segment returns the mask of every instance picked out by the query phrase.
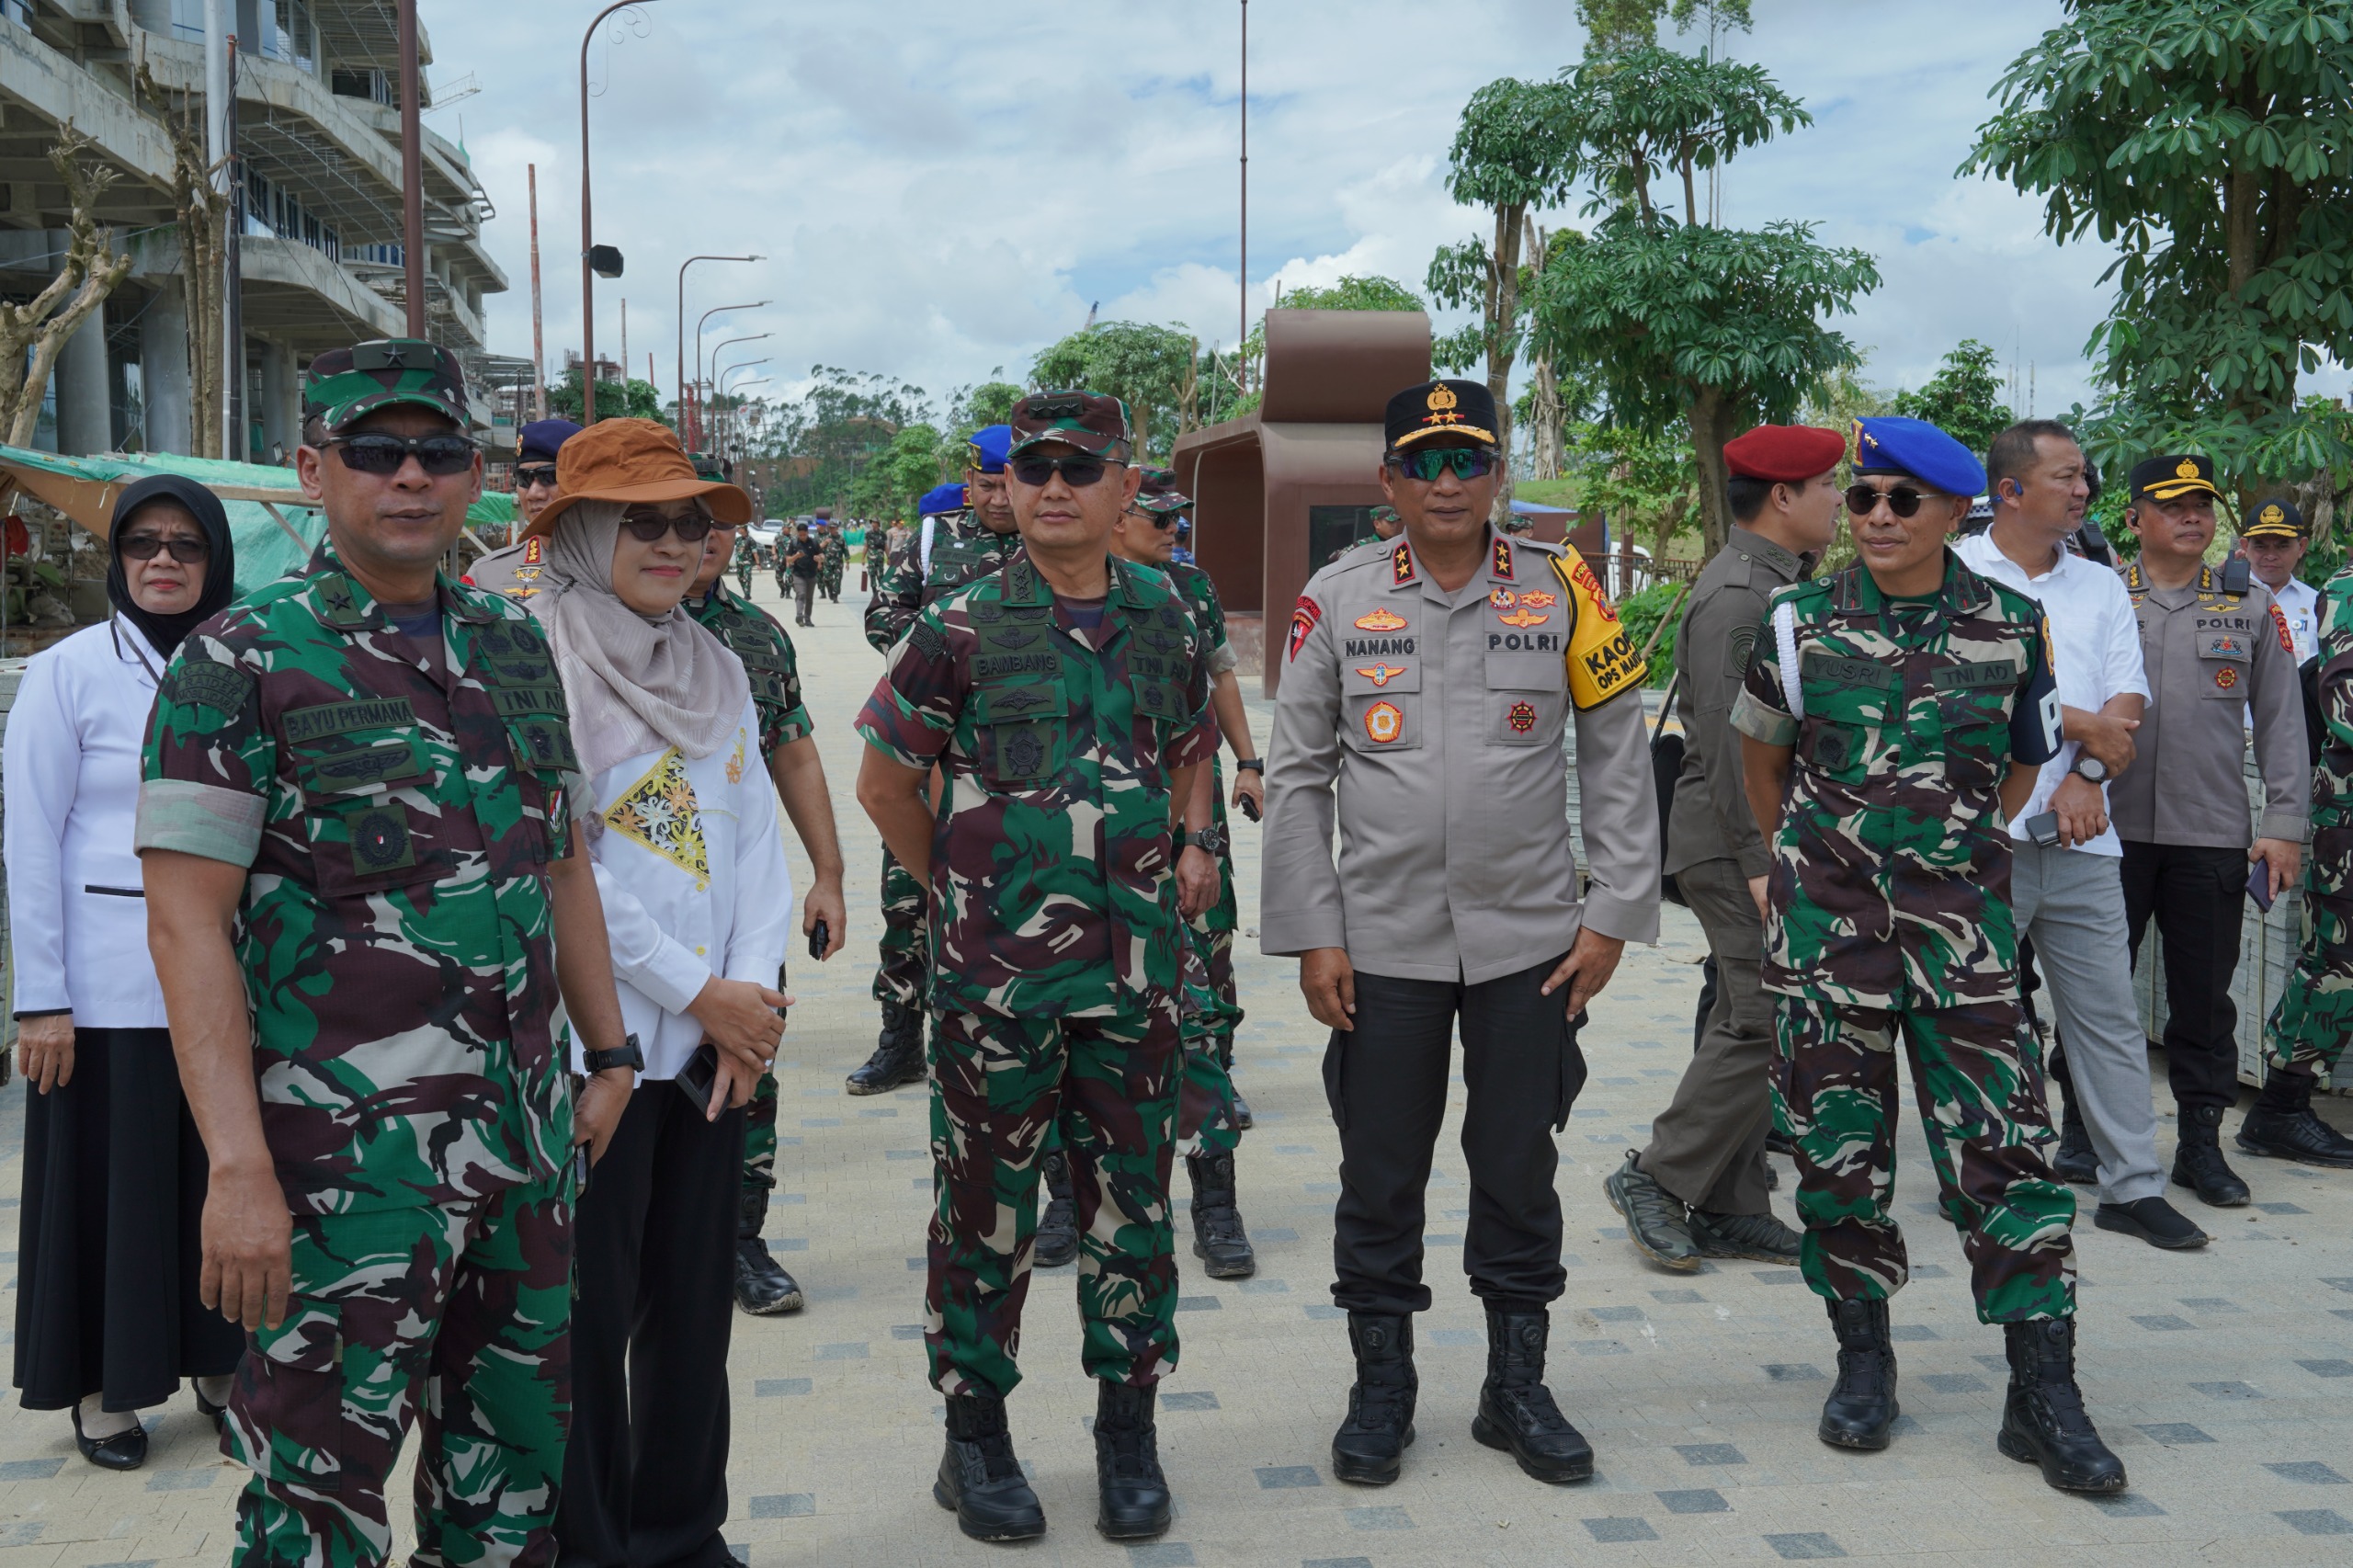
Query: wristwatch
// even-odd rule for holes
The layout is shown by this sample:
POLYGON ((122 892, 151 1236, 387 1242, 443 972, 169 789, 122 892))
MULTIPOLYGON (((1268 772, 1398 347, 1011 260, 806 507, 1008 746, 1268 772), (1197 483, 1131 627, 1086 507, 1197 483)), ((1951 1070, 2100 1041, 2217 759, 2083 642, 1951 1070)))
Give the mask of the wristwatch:
POLYGON ((624 1067, 642 1072, 646 1064, 639 1038, 632 1033, 626 1036, 620 1047, 608 1051, 584 1050, 583 1060, 586 1072, 591 1074, 612 1069, 624 1067))
POLYGON ((1179 831, 1179 850, 1187 846, 1199 847, 1216 857, 1223 857, 1228 847, 1228 839, 1225 829, 1214 824, 1199 831, 1179 831))
POLYGON ((1237 759, 1233 766, 1237 771, 1245 770, 1257 771, 1263 776, 1265 769, 1264 759, 1259 757, 1245 759, 1237 759))
POLYGON ((2111 775, 2106 765, 2089 753, 2080 753, 2069 771, 2075 775, 2095 784, 2101 784, 2109 780, 2111 775))

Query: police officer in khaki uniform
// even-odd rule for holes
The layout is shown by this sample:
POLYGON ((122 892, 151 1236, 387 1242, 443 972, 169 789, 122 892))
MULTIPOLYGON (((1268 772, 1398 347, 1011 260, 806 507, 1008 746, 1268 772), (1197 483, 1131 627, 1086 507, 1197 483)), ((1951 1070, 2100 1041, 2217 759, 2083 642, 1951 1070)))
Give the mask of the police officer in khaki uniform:
POLYGON ((2110 787, 2110 816, 2123 845, 2122 871, 2131 948, 2136 957, 2153 914, 2163 939, 2168 1017, 2163 1039, 2178 1119, 2177 1180, 2211 1206, 2245 1204, 2250 1191, 2222 1156, 2218 1135, 2225 1108, 2236 1100, 2236 1010, 2231 998, 2252 862, 2271 898, 2296 884, 2307 818, 2311 776, 2291 633, 2268 592, 2238 559, 2214 568, 2202 560, 2216 529, 2212 465, 2201 455, 2149 458, 2131 470, 2128 523, 2141 540, 2141 553, 2124 574, 2139 625, 2145 676, 2153 694, 2137 735, 2137 763, 2110 787), (2267 801, 2252 835, 2243 765, 2251 734, 2267 801))
POLYGON ((1651 1142, 1605 1180, 1605 1193, 1627 1220, 1629 1241, 1652 1260, 1679 1271, 1697 1271, 1710 1256, 1796 1264, 1801 1237, 1771 1213, 1763 1147, 1771 1124, 1769 1072, 1776 1057, 1773 1004, 1762 986, 1762 891, 1772 859, 1745 796, 1739 738, 1729 720, 1773 591, 1805 577, 1836 535, 1841 499, 1836 471, 1846 455, 1846 437, 1836 429, 1768 425, 1727 442, 1728 499, 1736 526, 1698 578, 1677 638, 1679 715, 1687 744, 1668 825, 1665 869, 1702 926, 1719 974, 1704 1035, 1670 1105, 1654 1119, 1651 1142))
POLYGON ((1404 520, 1404 536, 1381 549, 1360 547, 1311 578, 1291 619, 1270 755, 1261 925, 1264 952, 1299 956, 1310 1012, 1333 1029, 1324 1073, 1342 1149, 1334 1298, 1347 1311, 1358 1376, 1332 1453, 1338 1478, 1374 1485, 1395 1481, 1415 1430, 1410 1318, 1432 1301, 1422 1278, 1425 1190, 1446 1103, 1453 1035, 1460 1021, 1470 1099, 1462 1137, 1472 1185, 1463 1265, 1488 1316, 1489 1366, 1472 1434, 1548 1482, 1590 1477, 1593 1453, 1543 1385, 1548 1307, 1565 1285, 1554 1142, 1586 1074, 1576 1039, 1586 1002, 1608 982, 1625 943, 1656 938, 1658 820, 1640 701, 1643 665, 1592 573, 1572 550, 1505 537, 1487 522, 1502 477, 1493 400, 1483 383, 1446 380, 1406 389, 1388 404, 1382 486, 1404 520), (1591 885, 1582 898, 1565 811, 1564 731, 1573 721, 1591 885))
MULTIPOLYGON (((583 427, 569 419, 554 418, 525 424, 518 433, 518 453, 515 472, 515 494, 518 528, 527 528, 557 493, 555 468, 559 449, 583 427)), ((531 539, 479 557, 462 581, 523 603, 538 593, 545 545, 543 539, 531 539)))

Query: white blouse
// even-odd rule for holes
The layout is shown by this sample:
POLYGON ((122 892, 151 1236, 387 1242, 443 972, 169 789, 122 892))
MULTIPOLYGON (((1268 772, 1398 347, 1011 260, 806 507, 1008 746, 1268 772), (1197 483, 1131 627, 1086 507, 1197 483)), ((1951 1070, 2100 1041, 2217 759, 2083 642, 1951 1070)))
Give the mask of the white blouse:
POLYGON ((77 1028, 163 1028, 167 1023, 161 990, 149 953, 142 863, 132 848, 142 751, 165 660, 129 619, 118 618, 75 633, 30 659, 7 720, 0 769, 5 771, 5 858, 16 976, 10 1006, 18 1013, 71 1008, 77 1028))
POLYGON ((734 740, 698 761, 673 748, 635 757, 598 773, 590 783, 596 823, 587 831, 626 1029, 637 1035, 647 1062, 641 1078, 665 1079, 676 1076, 703 1040, 703 1028, 685 1010, 712 976, 775 986, 788 949, 793 898, 779 826, 777 798, 759 751, 757 715, 747 699, 734 740))

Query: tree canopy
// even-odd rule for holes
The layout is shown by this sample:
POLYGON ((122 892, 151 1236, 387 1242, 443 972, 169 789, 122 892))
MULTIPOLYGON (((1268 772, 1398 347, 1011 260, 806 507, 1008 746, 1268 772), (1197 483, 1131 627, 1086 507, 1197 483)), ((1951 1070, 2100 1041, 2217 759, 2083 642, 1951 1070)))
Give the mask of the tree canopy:
POLYGON ((1184 424, 1188 401, 1198 380, 1196 338, 1173 328, 1125 322, 1101 323, 1066 337, 1041 352, 1032 363, 1029 378, 1033 390, 1082 389, 1120 397, 1128 403, 1138 452, 1163 456, 1184 424))
POLYGON ((1965 339, 1944 357, 1937 372, 1916 392, 1898 392, 1888 411, 1897 415, 1927 420, 1939 426, 1983 459, 1998 433, 2014 422, 2017 416, 2002 398, 2002 381, 1995 368, 1995 350, 1973 339, 1965 339))
MULTIPOLYGON (((617 398, 609 382, 598 382, 597 422, 615 417, 642 418, 673 425, 672 409, 665 404, 655 384, 639 378, 627 381, 617 398)), ((546 393, 550 415, 579 422, 582 415, 584 400, 581 366, 574 364, 567 367, 561 381, 549 384, 546 393)))

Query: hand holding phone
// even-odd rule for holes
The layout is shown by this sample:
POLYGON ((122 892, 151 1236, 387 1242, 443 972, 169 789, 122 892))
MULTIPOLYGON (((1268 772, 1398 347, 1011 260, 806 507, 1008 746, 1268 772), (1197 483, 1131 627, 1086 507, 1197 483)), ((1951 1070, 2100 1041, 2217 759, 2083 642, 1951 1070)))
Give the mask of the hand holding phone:
POLYGON ((2057 814, 2052 812, 2046 812, 2027 819, 2022 825, 2029 839, 2040 846, 2047 848, 2059 846, 2062 835, 2057 814))
POLYGON ((2275 901, 2270 889, 2270 868, 2268 860, 2258 859, 2253 864, 2246 884, 2247 894, 2256 903, 2259 911, 2268 914, 2275 901))
POLYGON ((824 919, 818 919, 809 936, 808 949, 813 960, 824 961, 830 940, 829 925, 824 919))

